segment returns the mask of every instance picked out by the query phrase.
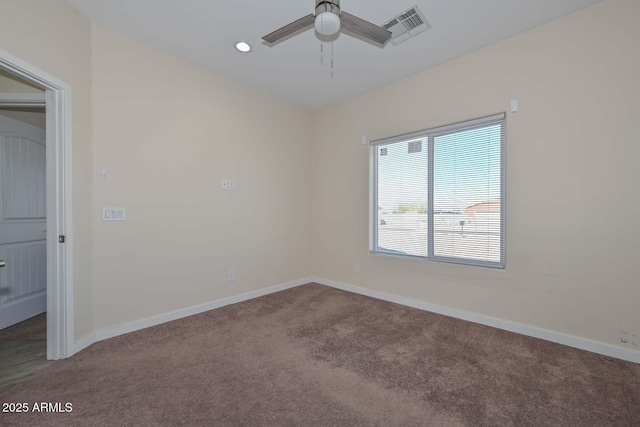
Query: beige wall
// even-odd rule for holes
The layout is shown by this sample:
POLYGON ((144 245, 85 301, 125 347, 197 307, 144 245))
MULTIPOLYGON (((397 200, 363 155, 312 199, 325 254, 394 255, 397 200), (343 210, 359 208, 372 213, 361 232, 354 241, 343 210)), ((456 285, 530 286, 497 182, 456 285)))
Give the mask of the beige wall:
POLYGON ((93 207, 95 324, 97 330, 305 277, 310 273, 310 114, 269 96, 101 28, 95 26, 92 34, 94 137, 93 207), (122 206, 127 208, 127 222, 102 222, 98 214, 103 206, 122 206), (221 191, 220 178, 236 179, 237 191, 221 191), (236 270, 236 282, 227 281, 227 270, 236 270), (108 168, 108 180, 99 179, 101 168, 108 168))
POLYGON ((638 195, 640 144, 640 57, 638 53, 640 2, 633 0, 610 0, 399 82, 368 93, 316 114, 313 147, 313 205, 312 274, 317 276, 445 306, 556 331, 620 346, 620 328, 629 328, 638 336, 640 321, 637 257, 640 238, 640 202, 638 195), (376 139, 507 111, 511 98, 520 100, 520 112, 508 115, 507 178, 507 257, 505 270, 368 255, 368 147, 360 145, 361 135, 376 139), (354 262, 361 263, 361 274, 353 274, 354 262))
POLYGON ((1 0, 0 5, 0 48, 70 85, 73 93, 73 127, 72 131, 73 145, 73 205, 74 239, 75 318, 76 338, 81 338, 93 330, 92 306, 91 229, 91 117, 90 22, 64 0, 1 0))

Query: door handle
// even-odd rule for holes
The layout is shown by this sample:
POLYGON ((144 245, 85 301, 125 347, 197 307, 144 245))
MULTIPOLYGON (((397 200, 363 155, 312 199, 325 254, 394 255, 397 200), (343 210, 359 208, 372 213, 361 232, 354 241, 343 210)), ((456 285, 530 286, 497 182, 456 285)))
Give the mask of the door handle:
POLYGON ((6 266, 6 262, 4 260, 0 260, 0 268, 2 268, 6 266))

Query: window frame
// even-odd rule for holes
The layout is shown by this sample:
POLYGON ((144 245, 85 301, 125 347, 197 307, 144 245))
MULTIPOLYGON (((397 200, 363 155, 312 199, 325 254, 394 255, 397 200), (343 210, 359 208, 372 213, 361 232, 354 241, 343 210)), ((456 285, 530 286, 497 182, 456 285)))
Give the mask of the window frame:
POLYGON ((506 137, 507 131, 506 112, 493 115, 400 135, 369 142, 370 158, 370 203, 369 254, 389 257, 406 258, 494 268, 504 269, 506 264, 506 137), (494 261, 435 255, 434 238, 434 165, 436 160, 434 156, 434 139, 441 136, 464 131, 487 127, 498 124, 502 125, 500 155, 500 261, 494 261), (428 221, 427 236, 427 256, 391 253, 378 250, 379 205, 378 196, 378 148, 402 142, 408 142, 417 139, 427 140, 428 183, 427 214, 428 221))

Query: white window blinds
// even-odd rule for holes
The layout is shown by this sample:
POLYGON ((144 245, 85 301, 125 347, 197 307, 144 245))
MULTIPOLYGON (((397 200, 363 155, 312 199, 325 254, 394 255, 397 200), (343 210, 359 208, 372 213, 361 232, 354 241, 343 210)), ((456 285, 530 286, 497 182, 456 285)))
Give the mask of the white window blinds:
POLYGON ((505 248, 505 114, 493 116, 373 142, 371 146, 372 159, 371 206, 371 251, 375 253, 426 258, 454 262, 500 267, 504 266, 505 248))

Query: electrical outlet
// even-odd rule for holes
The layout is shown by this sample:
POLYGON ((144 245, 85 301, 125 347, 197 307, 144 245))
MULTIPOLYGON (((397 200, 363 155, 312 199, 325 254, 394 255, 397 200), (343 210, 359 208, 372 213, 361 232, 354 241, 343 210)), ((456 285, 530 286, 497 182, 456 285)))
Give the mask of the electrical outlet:
POLYGON ((360 273, 360 265, 359 263, 355 263, 354 266, 354 273, 360 273))
POLYGON ((228 273, 228 281, 232 281, 231 282, 235 281, 235 271, 233 270, 229 270, 228 273))
POLYGON ((228 182, 228 189, 231 191, 235 191, 236 189, 236 183, 234 179, 229 179, 228 182))
POLYGON ((626 344, 630 343, 629 342, 629 340, 628 331, 625 329, 621 329, 620 334, 620 339, 621 343, 626 344))
POLYGON ((638 347, 640 342, 637 337, 636 334, 626 329, 621 329, 620 339, 621 343, 622 343, 627 346, 638 347))

